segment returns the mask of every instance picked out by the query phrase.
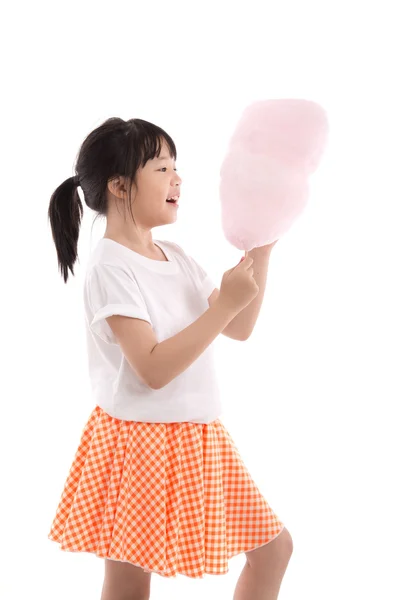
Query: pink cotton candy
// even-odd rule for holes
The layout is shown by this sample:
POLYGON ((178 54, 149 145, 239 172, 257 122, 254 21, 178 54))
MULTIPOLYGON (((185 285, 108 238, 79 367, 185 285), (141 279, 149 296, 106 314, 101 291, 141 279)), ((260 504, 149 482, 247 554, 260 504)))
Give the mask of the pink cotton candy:
POLYGON ((305 208, 309 193, 308 177, 317 169, 327 141, 328 123, 325 111, 316 103, 304 100, 286 99, 257 102, 246 108, 229 143, 229 147, 221 168, 220 194, 223 231, 228 241, 240 250, 247 250, 274 242, 289 230, 295 220, 305 208))

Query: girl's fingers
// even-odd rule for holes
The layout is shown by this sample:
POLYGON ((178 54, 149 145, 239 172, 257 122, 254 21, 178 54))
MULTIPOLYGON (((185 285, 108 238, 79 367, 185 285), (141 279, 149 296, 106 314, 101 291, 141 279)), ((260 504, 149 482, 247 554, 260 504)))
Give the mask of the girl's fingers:
POLYGON ((238 264, 242 264, 240 263, 245 260, 250 258, 250 264, 254 263, 253 262, 253 260, 250 256, 249 258, 249 254, 248 251, 245 251, 245 255, 241 257, 241 258, 238 264))

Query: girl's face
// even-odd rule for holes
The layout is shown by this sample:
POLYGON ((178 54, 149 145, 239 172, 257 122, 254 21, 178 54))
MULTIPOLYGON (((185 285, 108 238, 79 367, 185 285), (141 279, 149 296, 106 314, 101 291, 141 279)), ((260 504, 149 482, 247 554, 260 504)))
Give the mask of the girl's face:
POLYGON ((132 188, 132 211, 136 222, 139 222, 142 226, 150 228, 155 227, 173 222, 177 219, 177 213, 179 209, 178 202, 179 198, 175 203, 171 202, 166 202, 169 198, 180 195, 180 186, 182 181, 176 171, 176 165, 174 159, 170 157, 168 146, 164 142, 160 153, 160 157, 148 161, 144 167, 138 170, 136 179, 137 189, 132 188))

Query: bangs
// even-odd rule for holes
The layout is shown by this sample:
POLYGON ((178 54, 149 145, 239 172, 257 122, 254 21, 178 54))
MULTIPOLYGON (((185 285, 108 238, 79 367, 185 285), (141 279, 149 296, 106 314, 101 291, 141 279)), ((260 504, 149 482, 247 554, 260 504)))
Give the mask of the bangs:
POLYGON ((137 119, 134 119, 134 126, 131 131, 134 139, 132 139, 132 145, 135 149, 138 166, 144 167, 147 162, 160 156, 163 142, 165 142, 168 148, 170 156, 175 160, 177 159, 177 154, 176 147, 171 137, 161 128, 149 122, 137 119))
POLYGON ((141 165, 144 167, 147 162, 154 159, 159 157, 161 153, 163 142, 165 142, 168 148, 170 156, 176 161, 176 152, 174 144, 166 138, 157 136, 146 136, 143 141, 143 143, 141 146, 142 150, 140 160, 141 158, 141 165))

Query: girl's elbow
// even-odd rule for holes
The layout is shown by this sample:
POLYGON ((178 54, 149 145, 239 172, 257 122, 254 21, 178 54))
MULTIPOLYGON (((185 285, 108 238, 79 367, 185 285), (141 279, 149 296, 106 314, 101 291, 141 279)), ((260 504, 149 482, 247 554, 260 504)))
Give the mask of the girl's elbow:
POLYGON ((154 373, 153 375, 146 378, 146 384, 153 390, 159 390, 165 387, 169 382, 166 378, 159 375, 154 377, 154 373))
POLYGON ((240 336, 235 339, 238 339, 240 341, 247 341, 250 337, 252 332, 250 331, 251 332, 246 332, 239 335, 240 336))

